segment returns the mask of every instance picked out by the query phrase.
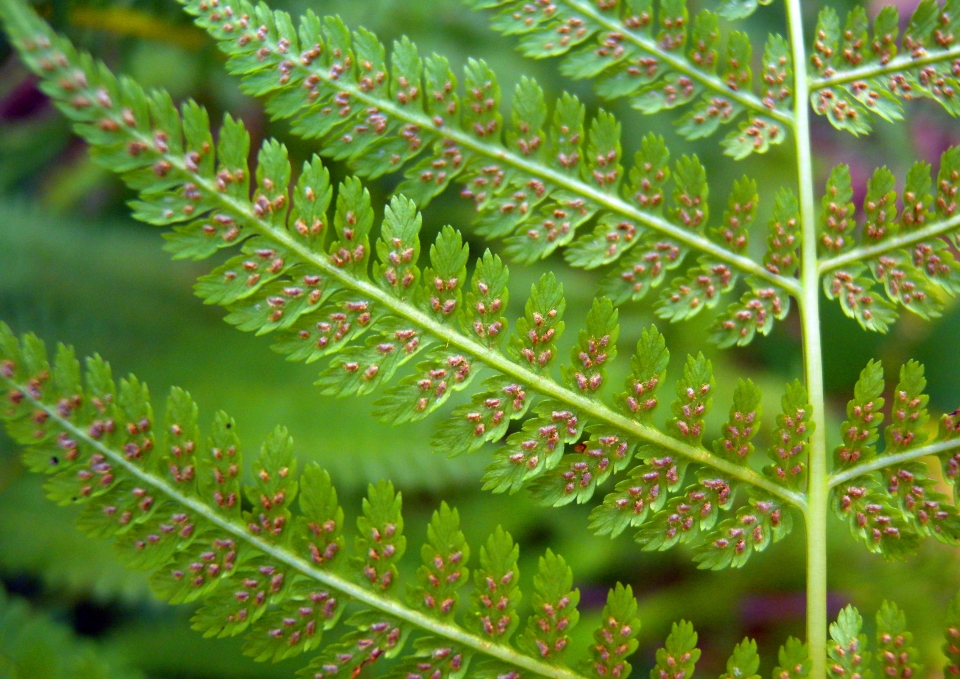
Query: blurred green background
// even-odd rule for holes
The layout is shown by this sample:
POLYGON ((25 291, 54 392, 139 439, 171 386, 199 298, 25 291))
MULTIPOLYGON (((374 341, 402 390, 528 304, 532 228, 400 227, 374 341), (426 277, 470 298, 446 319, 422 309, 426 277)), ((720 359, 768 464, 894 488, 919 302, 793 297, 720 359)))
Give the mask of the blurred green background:
MULTIPOLYGON (((643 554, 626 534, 614 540, 594 537, 585 529, 590 506, 543 510, 523 495, 495 496, 480 492, 479 480, 492 449, 450 461, 430 451, 427 440, 438 415, 418 425, 388 428, 368 416, 370 400, 330 400, 312 386, 316 368, 287 362, 269 349, 270 338, 243 335, 222 322, 222 310, 205 306, 191 293, 194 280, 214 265, 169 261, 157 230, 131 221, 125 202, 133 196, 114 176, 96 166, 5 43, 0 42, 0 318, 18 332, 35 331, 48 341, 74 344, 81 353, 98 352, 114 364, 116 374, 134 373, 148 381, 158 404, 172 384, 192 392, 208 422, 219 408, 235 416, 248 452, 278 423, 289 427, 302 460, 317 460, 331 471, 348 514, 356 515, 366 483, 389 477, 403 492, 412 546, 423 540, 428 515, 443 499, 460 508, 467 536, 475 548, 498 523, 512 532, 521 545, 527 592, 537 556, 548 546, 569 559, 584 597, 575 653, 584 650, 610 584, 629 582, 640 599, 643 628, 633 676, 645 676, 672 620, 690 619, 701 633, 701 675, 719 675, 734 644, 747 634, 758 638, 767 674, 786 635, 803 636, 804 551, 799 519, 794 536, 753 559, 744 570, 717 574, 696 570, 687 550, 643 554)), ((0 603, 0 643, 22 655, 51 659, 34 667, 31 676, 63 676, 63 668, 99 655, 105 677, 133 676, 201 678, 290 677, 304 660, 260 666, 240 655, 238 641, 205 641, 189 630, 190 607, 168 607, 151 599, 143 578, 118 566, 107 545, 88 540, 73 528, 71 513, 43 500, 37 480, 24 474, 11 442, 0 434, 0 577, 17 603, 0 603), (58 630, 44 651, 31 643, 58 630)), ((290 146, 295 165, 317 150, 264 117, 260 104, 241 95, 210 40, 192 27, 173 0, 61 0, 37 4, 42 13, 79 45, 145 85, 167 88, 176 99, 194 98, 210 109, 215 121, 227 110, 243 119, 255 137, 277 136, 290 146)), ((508 93, 523 74, 536 77, 551 96, 573 90, 594 110, 599 106, 586 83, 563 80, 552 63, 522 60, 509 41, 487 30, 486 18, 454 0, 272 0, 275 8, 340 14, 352 26, 364 25, 387 41, 408 34, 424 52, 435 51, 462 65, 469 56, 488 59, 508 93)), ((831 613, 852 602, 870 619, 885 597, 904 607, 931 676, 939 676, 941 629, 948 599, 960 588, 958 552, 931 543, 909 564, 888 564, 855 545, 842 524, 834 522, 830 547, 831 613)), ((869 357, 883 358, 890 380, 911 356, 926 363, 933 412, 953 410, 960 402, 960 307, 953 302, 935 323, 904 316, 886 336, 867 334, 826 300, 822 317, 832 447, 855 378, 869 357)), ((720 352, 703 342, 709 318, 663 328, 673 355, 674 378, 685 353, 703 351, 712 358, 720 387, 710 422, 714 435, 725 418, 736 377, 749 376, 764 389, 765 435, 769 434, 785 382, 801 375, 796 315, 747 348, 720 352)), ((911 106, 909 123, 879 124, 874 136, 856 141, 814 121, 818 185, 836 162, 849 162, 860 199, 872 168, 885 163, 900 177, 917 157, 936 163, 943 149, 960 140, 960 126, 930 104, 911 106)), ((627 157, 650 129, 665 135, 675 156, 696 150, 708 168, 714 214, 722 213, 729 187, 742 173, 762 179, 760 224, 766 224, 775 190, 794 181, 790 144, 733 166, 713 139, 694 147, 672 133, 670 116, 647 118, 621 104, 611 106, 623 124, 627 157)), ((569 269, 559 258, 513 271, 514 314, 531 283, 549 268, 559 272, 568 293, 568 346, 596 289, 597 275, 569 269)), ((471 208, 451 190, 425 210, 425 233, 428 240, 446 222, 463 229, 475 253, 487 246, 470 236, 471 208)), ((641 329, 653 322, 649 301, 622 308, 621 373, 641 329)), ((747 26, 758 46, 769 31, 784 31, 776 6, 760 10, 747 26)), ((397 184, 397 176, 369 184, 378 210, 397 184)), ((335 176, 344 177, 345 168, 330 164, 335 176)), ((715 2, 692 2, 692 11, 715 2)), ((414 570, 415 548, 406 566, 414 570)))

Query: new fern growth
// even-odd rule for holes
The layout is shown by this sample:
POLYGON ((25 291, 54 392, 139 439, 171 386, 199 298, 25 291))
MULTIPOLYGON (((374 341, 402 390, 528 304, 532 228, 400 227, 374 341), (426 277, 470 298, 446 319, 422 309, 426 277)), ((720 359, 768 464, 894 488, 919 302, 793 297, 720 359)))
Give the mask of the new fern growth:
MULTIPOLYGON (((18 0, 0 0, 0 16, 21 57, 97 158, 138 192, 134 216, 162 227, 173 257, 202 260, 228 249, 231 256, 198 281, 196 293, 242 330, 275 335, 274 347, 294 361, 323 362, 317 385, 328 396, 378 394, 373 414, 391 424, 423 419, 461 391, 460 401, 438 425, 433 446, 452 457, 498 443, 483 482, 493 493, 525 490, 542 505, 592 502, 590 529, 613 538, 627 531, 648 551, 688 545, 702 568, 738 567, 803 522, 808 543, 807 644, 790 639, 780 651, 776 677, 864 677, 875 659, 888 676, 910 677, 919 669, 902 611, 886 603, 877 614, 877 652, 868 651, 860 614, 848 607, 827 630, 826 525, 830 505, 868 549, 889 558, 907 557, 924 537, 960 543, 960 516, 921 459, 936 456, 954 488, 960 475, 960 413, 942 415, 938 435, 930 436, 923 366, 908 360, 890 392, 880 362, 870 360, 854 390, 830 465, 819 322, 820 290, 866 330, 885 332, 903 308, 925 319, 940 315, 960 287, 958 200, 960 149, 946 150, 933 180, 929 164, 915 163, 902 183, 885 167, 876 170, 858 207, 848 166, 832 169, 816 210, 809 107, 841 130, 866 135, 872 118, 900 120, 903 100, 932 97, 954 115, 960 6, 923 0, 899 41, 897 12, 887 7, 870 26, 863 8, 850 11, 843 30, 833 9, 822 9, 810 51, 805 45, 799 0, 784 2, 790 35, 768 37, 755 80, 750 39, 727 25, 751 14, 759 3, 727 0, 691 19, 684 0, 468 0, 533 58, 560 57, 563 74, 591 80, 603 99, 625 98, 644 114, 682 107, 676 131, 697 140, 733 124, 721 144, 735 160, 790 141, 797 155, 797 186, 778 188, 765 232, 755 226, 762 186, 748 176, 734 182, 721 216, 710 215, 707 169, 695 155, 672 158, 663 137, 647 134, 628 168, 622 157, 620 122, 603 110, 587 121, 584 104, 566 93, 550 106, 534 80, 521 78, 505 125, 497 76, 482 62, 470 60, 460 85, 443 56, 422 57, 406 38, 387 51, 375 34, 308 11, 300 20, 242 0, 183 0, 184 9, 216 40, 245 89, 330 159, 346 162, 356 174, 334 187, 319 154, 294 171, 284 144, 268 139, 250 164, 250 136, 229 114, 214 130, 203 107, 143 88, 75 49, 18 0), (707 431, 716 388, 711 361, 702 352, 681 362, 673 398, 663 392, 671 354, 656 326, 646 328, 630 355, 626 384, 610 388, 608 372, 618 353, 619 307, 659 288, 655 314, 670 322, 686 320, 737 292, 715 316, 708 339, 721 347, 748 344, 796 308, 802 327, 805 378, 785 385, 768 446, 755 444, 763 423, 760 390, 747 378, 738 382, 721 432, 707 431), (509 263, 529 264, 559 251, 572 267, 607 270, 589 310, 569 310, 581 327, 568 358, 560 354, 567 313, 562 272, 546 274, 532 286, 521 316, 508 317, 509 263), (453 182, 477 210, 471 232, 504 245, 473 258, 457 229, 446 226, 429 246, 421 244, 419 211, 453 182), (363 181, 402 170, 404 177, 378 225, 363 181), (666 423, 656 412, 668 400, 666 423)), ((400 656, 409 632, 421 635, 392 671, 407 677, 481 677, 581 677, 564 660, 579 598, 565 561, 548 551, 535 578, 531 617, 519 625, 516 545, 500 530, 481 548, 469 604, 458 591, 469 579, 469 553, 456 512, 443 504, 431 523, 418 576, 406 599, 393 593, 405 545, 399 495, 387 481, 372 487, 362 509, 354 558, 344 558, 343 520, 329 476, 312 466, 298 478, 289 437, 281 429, 265 444, 250 487, 241 493, 239 453, 229 418, 218 415, 210 439, 200 437, 190 397, 174 390, 158 439, 145 387, 133 377, 114 387, 104 362, 92 359, 83 389, 74 355, 62 348, 51 370, 35 337, 18 341, 4 328, 0 374, 8 399, 2 413, 33 469, 52 474, 47 492, 60 503, 84 502, 83 530, 113 537, 131 566, 152 570, 155 590, 173 602, 204 599, 193 624, 206 634, 247 634, 249 654, 265 660, 316 650, 347 607, 349 632, 310 660, 307 677, 352 676, 380 657, 400 656)), ((637 642, 636 603, 628 587, 611 591, 582 676, 626 677, 637 642)), ((688 679, 699 656, 692 625, 679 622, 657 656, 653 678, 688 679)), ((746 639, 733 652, 724 677, 755 677, 759 661, 756 643, 746 639)), ((950 619, 947 652, 956 667, 956 620, 950 619)))

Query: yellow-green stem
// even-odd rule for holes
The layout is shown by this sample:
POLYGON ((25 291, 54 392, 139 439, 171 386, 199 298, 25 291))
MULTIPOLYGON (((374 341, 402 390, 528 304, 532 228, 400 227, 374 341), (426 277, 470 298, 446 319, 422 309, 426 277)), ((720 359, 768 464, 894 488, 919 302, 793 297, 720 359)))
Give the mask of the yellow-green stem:
POLYGON ((798 306, 801 316, 806 385, 816 427, 811 437, 809 455, 806 524, 807 552, 807 581, 806 602, 807 641, 812 664, 810 679, 824 679, 826 675, 827 614, 827 578, 826 525, 828 498, 828 481, 821 341, 819 318, 819 275, 817 255, 817 235, 813 183, 813 172, 808 102, 809 96, 801 0, 787 0, 786 4, 795 73, 794 98, 795 131, 802 239, 801 295, 798 306))

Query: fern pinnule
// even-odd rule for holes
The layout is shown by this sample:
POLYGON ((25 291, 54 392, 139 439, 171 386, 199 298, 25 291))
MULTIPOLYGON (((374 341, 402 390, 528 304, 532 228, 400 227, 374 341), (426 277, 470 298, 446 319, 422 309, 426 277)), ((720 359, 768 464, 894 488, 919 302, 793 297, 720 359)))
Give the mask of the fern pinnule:
MULTIPOLYGON (((517 0, 464 0, 472 8, 496 10, 491 27, 506 35, 518 35, 520 52, 532 58, 562 57, 560 71, 569 77, 591 80, 599 96, 608 99, 627 97, 633 107, 647 114, 680 107, 689 109, 677 122, 677 132, 690 140, 713 135, 721 125, 741 121, 737 129, 730 132, 722 142, 727 154, 739 159, 784 142, 792 123, 790 49, 780 36, 770 36, 763 54, 760 93, 753 90, 752 45, 746 33, 721 30, 718 14, 704 9, 691 20, 686 0, 647 0, 637 3, 598 3, 587 0, 562 0, 530 3, 517 0)), ((718 12, 729 18, 739 18, 748 14, 725 5, 718 12)))
MULTIPOLYGON (((801 495, 776 478, 711 453, 702 443, 705 417, 713 398, 712 366, 701 356, 689 359, 665 433, 650 424, 668 358, 658 330, 648 329, 638 345, 626 391, 611 406, 605 402, 606 370, 616 354, 617 313, 610 300, 596 299, 567 364, 558 356, 557 343, 565 328, 563 287, 551 273, 536 283, 513 333, 507 332, 507 268, 491 253, 480 257, 467 290, 468 251, 457 231, 445 227, 429 250, 429 266, 421 271, 418 263, 420 218, 412 202, 396 196, 386 209, 375 248, 370 243, 375 227, 370 198, 356 178, 347 179, 334 195, 327 172, 316 157, 306 163, 294 188, 285 146, 271 140, 262 144, 255 172, 246 163, 249 140, 241 124, 227 117, 215 144, 203 109, 189 102, 178 111, 164 94, 150 95, 76 53, 33 15, 3 3, 26 61, 48 78, 45 87, 103 158, 119 166, 123 177, 140 191, 135 214, 146 222, 174 226, 167 245, 176 257, 206 258, 221 248, 239 247, 242 251, 199 281, 196 291, 209 302, 228 307, 228 320, 244 330, 277 334, 276 348, 296 360, 325 360, 318 384, 328 395, 382 393, 374 412, 388 423, 420 419, 444 404, 455 391, 470 389, 473 397, 442 424, 436 443, 447 454, 458 454, 504 438, 511 419, 525 419, 496 454, 484 480, 487 488, 500 492, 528 487, 544 503, 586 502, 610 475, 626 470, 638 449, 641 473, 648 474, 650 465, 666 474, 670 488, 679 483, 678 465, 694 462, 708 470, 705 491, 699 481, 685 491, 707 502, 729 494, 730 484, 750 486, 779 500, 777 507, 803 506, 801 495), (470 386, 481 371, 491 373, 478 389, 470 386), (370 276, 373 248, 380 255, 370 276), (562 379, 552 377, 558 363, 562 379)), ((631 511, 617 500, 614 507, 637 526, 648 513, 631 511)), ((719 500, 704 515, 713 518, 730 504, 719 500)), ((691 163, 685 168, 695 175, 703 170, 691 163)), ((672 530, 658 514, 655 525, 672 530)), ((752 210, 743 203, 729 213, 752 210)))
MULTIPOLYGON (((230 59, 228 68, 242 77, 246 92, 266 99, 269 114, 292 120, 295 133, 322 141, 322 154, 349 161, 360 175, 371 177, 406 167, 406 179, 397 190, 422 206, 454 181, 463 185, 461 196, 476 203, 478 234, 507 240, 505 255, 516 262, 529 263, 567 245, 566 258, 572 265, 587 268, 612 265, 629 252, 631 258, 610 274, 618 299, 637 298, 663 281, 663 271, 678 267, 688 249, 709 255, 707 264, 752 275, 783 296, 796 291, 795 282, 747 257, 745 228, 731 242, 723 233, 729 223, 707 233, 707 188, 704 169, 696 156, 679 158, 671 172, 669 154, 661 137, 647 135, 629 172, 623 166, 619 123, 603 110, 589 123, 577 98, 564 94, 549 117, 543 91, 526 76, 516 86, 510 125, 506 126, 499 113, 500 91, 495 75, 485 63, 471 60, 465 68, 463 94, 446 60, 438 56, 423 58, 406 38, 394 44, 389 68, 385 48, 368 30, 349 31, 338 18, 305 14, 296 30, 291 16, 243 1, 223 6, 197 0, 184 0, 185 8, 213 36, 230 59), (595 220, 594 231, 577 236, 578 228, 595 220), (672 175, 673 206, 664 201, 672 175), (615 283, 624 274, 637 279, 625 285, 615 283), (657 267, 648 261, 653 254, 661 264, 657 267)), ((729 202, 756 206, 755 196, 743 201, 737 189, 729 202)), ((690 314, 704 307, 693 303, 690 314)), ((711 307, 719 295, 709 294, 711 307)), ((733 97, 729 84, 722 88, 733 97)))
POLYGON ((881 667, 881 673, 887 676, 907 679, 914 676, 922 669, 917 660, 917 650, 911 646, 913 637, 912 633, 908 631, 906 617, 896 604, 884 600, 876 615, 877 662, 881 667))

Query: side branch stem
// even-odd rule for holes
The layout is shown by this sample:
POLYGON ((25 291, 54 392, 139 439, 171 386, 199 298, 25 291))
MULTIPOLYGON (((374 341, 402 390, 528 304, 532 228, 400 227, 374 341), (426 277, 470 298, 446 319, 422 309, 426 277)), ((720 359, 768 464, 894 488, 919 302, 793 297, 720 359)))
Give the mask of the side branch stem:
POLYGON ((960 449, 960 438, 951 440, 941 441, 895 454, 878 456, 866 462, 856 465, 845 470, 834 474, 829 479, 829 487, 832 488, 852 480, 857 477, 895 465, 906 463, 923 457, 936 455, 960 449))
POLYGON ((786 5, 795 72, 794 115, 796 122, 797 165, 802 231, 802 255, 800 308, 806 385, 816 427, 810 441, 807 489, 808 510, 806 514, 807 562, 807 644, 812 663, 810 679, 825 679, 827 652, 827 573, 826 534, 828 497, 825 404, 823 384, 822 347, 819 321, 819 276, 817 254, 817 234, 808 102, 809 96, 801 0, 787 0, 786 5))
POLYGON ((827 77, 809 80, 809 90, 814 91, 828 87, 882 76, 886 74, 900 72, 960 57, 960 47, 954 47, 948 50, 933 52, 927 52, 924 56, 914 57, 910 54, 904 53, 892 59, 885 64, 871 64, 857 68, 836 73, 827 77))
POLYGON ((820 275, 858 261, 868 260, 898 249, 920 242, 941 236, 960 227, 960 212, 958 214, 948 219, 930 224, 923 228, 903 233, 872 245, 861 246, 839 255, 821 261, 819 267, 820 275))
POLYGON ((75 439, 94 449, 146 485, 152 487, 226 533, 246 542, 258 550, 312 579, 372 608, 413 625, 421 629, 512 665, 552 679, 584 679, 581 675, 571 670, 541 662, 501 644, 497 644, 469 632, 458 626, 440 621, 408 607, 390 597, 379 595, 335 572, 319 569, 300 556, 250 533, 242 523, 228 519, 196 497, 185 495, 166 481, 130 462, 122 453, 109 448, 72 422, 62 417, 56 408, 32 397, 27 386, 3 380, 22 393, 38 409, 44 412, 75 439))

